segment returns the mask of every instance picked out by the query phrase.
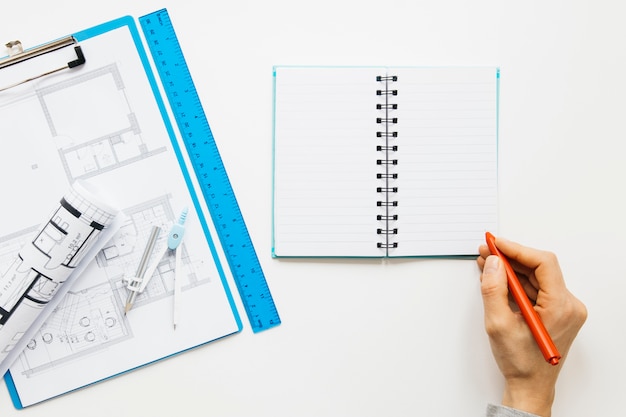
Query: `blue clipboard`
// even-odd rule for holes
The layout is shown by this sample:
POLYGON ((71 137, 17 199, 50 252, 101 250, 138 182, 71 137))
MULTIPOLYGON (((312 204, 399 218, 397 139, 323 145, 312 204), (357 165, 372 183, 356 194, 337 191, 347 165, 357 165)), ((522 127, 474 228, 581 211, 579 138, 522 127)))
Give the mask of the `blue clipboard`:
MULTIPOLYGON (((80 379, 73 385, 68 385, 58 391, 40 398, 26 400, 29 382, 21 376, 27 371, 30 379, 36 379, 38 370, 62 369, 68 367, 70 373, 75 366, 73 362, 80 362, 82 367, 88 366, 90 361, 100 361, 104 358, 97 349, 90 350, 88 355, 80 351, 76 358, 69 354, 47 364, 40 363, 36 366, 29 367, 29 359, 20 359, 22 368, 18 371, 13 367, 5 375, 5 380, 15 407, 19 409, 110 378, 215 340, 240 332, 243 326, 239 315, 222 266, 219 260, 218 252, 205 214, 206 210, 203 206, 191 177, 190 169, 185 161, 185 152, 179 144, 175 128, 170 120, 165 102, 161 96, 157 79, 151 68, 148 56, 134 18, 127 16, 76 33, 71 35, 80 46, 86 62, 84 68, 69 68, 74 72, 71 77, 58 83, 55 87, 46 86, 46 92, 64 90, 68 95, 72 89, 78 92, 89 91, 85 87, 93 80, 99 80, 99 70, 107 79, 112 79, 114 83, 124 83, 124 74, 121 75, 108 67, 89 67, 96 49, 100 50, 108 37, 120 33, 122 38, 127 39, 135 55, 133 59, 138 60, 143 71, 142 76, 149 87, 149 94, 129 93, 118 93, 129 101, 139 98, 153 104, 158 111, 162 125, 159 130, 166 133, 167 145, 139 145, 140 150, 134 158, 126 154, 123 156, 128 159, 121 163, 119 158, 108 167, 101 164, 94 169, 104 175, 114 175, 116 169, 127 170, 135 164, 140 164, 152 157, 161 158, 171 152, 171 158, 177 162, 178 171, 182 175, 180 181, 186 187, 183 197, 189 197, 191 204, 190 210, 197 218, 206 247, 194 252, 188 249, 189 263, 196 262, 193 267, 198 267, 203 272, 201 259, 191 259, 196 254, 202 254, 204 249, 210 253, 210 271, 218 274, 205 282, 201 282, 204 278, 201 271, 198 281, 188 285, 190 294, 195 294, 193 285, 217 288, 205 294, 190 296, 192 300, 202 297, 207 294, 224 303, 220 313, 224 319, 210 331, 196 336, 185 334, 183 342, 175 342, 179 337, 177 333, 169 333, 165 330, 158 329, 165 332, 165 337, 173 340, 168 350, 157 352, 144 358, 136 358, 130 365, 125 364, 123 368, 117 367, 107 374, 99 373, 91 379, 80 379)), ((142 128, 143 116, 138 113, 129 118, 132 128, 124 133, 117 133, 106 139, 118 144, 132 141, 142 128)), ((131 311, 127 318, 116 316, 117 321, 127 321, 127 328, 117 344, 103 343, 107 350, 121 346, 126 342, 143 333, 137 329, 130 329, 135 311, 131 311)), ((149 184, 154 171, 133 170, 134 174, 125 186, 138 187, 140 183, 149 184)), ((144 301, 145 309, 152 308, 160 315, 162 310, 156 310, 157 304, 166 305, 168 284, 163 284, 160 297, 154 296, 151 304, 148 295, 144 301)), ((70 155, 69 151, 76 151, 77 144, 67 145, 63 152, 58 153, 66 158, 65 170, 68 175, 79 175, 70 168, 76 159, 74 154, 70 155)), ((124 288, 117 282, 109 281, 114 299, 123 300, 124 288)), ((146 204, 135 204, 129 209, 131 218, 144 216, 140 210, 149 211, 146 204)), ((189 325, 201 333, 199 324, 206 324, 206 318, 196 315, 189 319, 193 322, 189 325)), ((110 44, 108 50, 112 64, 117 58, 116 51, 117 45, 110 44)), ((85 174, 86 170, 79 174, 92 178, 99 178, 93 171, 85 174)), ((70 334, 59 330, 56 335, 64 334, 67 339, 63 343, 69 344, 70 334)), ((88 326, 86 317, 78 326, 88 326)), ((43 339, 42 345, 48 343, 42 335, 37 335, 43 339)), ((79 336, 86 338, 87 332, 83 331, 79 336)), ((160 216, 163 211, 159 205, 157 210, 160 216)), ((119 66, 124 66, 126 62, 115 62, 119 66)), ((169 271, 163 273, 163 278, 168 276, 169 271)), ((112 260, 104 257, 102 262, 112 260)), ((48 117, 53 117, 53 112, 49 112, 48 117)), ((140 246, 138 237, 135 245, 140 246)), ((76 340, 84 340, 75 335, 76 340)), ((84 122, 80 120, 75 121, 79 124, 84 122)), ((161 204, 152 202, 149 204, 161 204)), ((55 335, 51 333, 53 340, 55 335)))

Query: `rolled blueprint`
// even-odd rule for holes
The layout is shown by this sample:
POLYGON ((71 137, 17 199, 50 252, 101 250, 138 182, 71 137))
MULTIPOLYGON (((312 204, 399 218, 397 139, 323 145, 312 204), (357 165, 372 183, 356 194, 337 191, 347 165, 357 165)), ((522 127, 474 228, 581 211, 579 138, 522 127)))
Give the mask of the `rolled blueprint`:
POLYGON ((100 248, 107 242, 100 238, 103 232, 113 224, 118 210, 101 201, 94 189, 85 183, 77 181, 60 200, 59 204, 52 212, 50 218, 43 222, 32 238, 21 249, 12 264, 5 270, 1 271, 0 282, 0 376, 4 373, 14 359, 28 342, 28 330, 38 322, 38 318, 55 297, 62 297, 68 290, 62 288, 81 264, 90 262, 100 249, 93 251, 96 247, 100 248))

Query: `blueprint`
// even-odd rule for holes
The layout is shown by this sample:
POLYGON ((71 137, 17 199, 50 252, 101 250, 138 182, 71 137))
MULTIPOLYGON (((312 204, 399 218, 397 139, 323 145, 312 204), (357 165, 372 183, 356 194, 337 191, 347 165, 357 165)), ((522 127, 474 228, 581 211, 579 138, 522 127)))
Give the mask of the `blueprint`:
MULTIPOLYGON (((0 120, 5 126, 0 157, 0 173, 3 178, 19 178, 19 181, 6 181, 1 185, 4 196, 20 196, 19 203, 9 205, 0 226, 0 272, 7 269, 21 247, 29 241, 42 220, 41 201, 56 201, 66 188, 76 181, 87 182, 106 192, 124 215, 122 223, 32 336, 10 370, 21 404, 27 406, 239 331, 241 325, 214 246, 206 208, 198 197, 172 131, 154 97, 154 90, 126 25, 80 42, 88 61, 81 67, 36 80, 0 93, 0 120), (131 311, 124 315, 124 306, 128 293, 125 281, 134 274, 151 228, 155 226, 168 230, 184 207, 192 208, 187 216, 185 237, 179 249, 182 256, 178 265, 172 252, 162 257, 145 291, 138 295, 131 311), (176 331, 172 326, 174 275, 176 268, 182 277, 180 316, 176 331)), ((0 72, 0 81, 19 79, 22 69, 8 67, 0 72)), ((43 64, 34 59, 20 65, 34 72, 43 64)), ((63 60, 68 52, 61 50, 52 54, 63 60)))
POLYGON ((102 235, 114 225, 118 210, 99 200, 97 194, 83 182, 75 181, 65 195, 61 197, 47 220, 42 221, 36 233, 27 235, 25 239, 20 239, 18 253, 14 251, 15 243, 9 243, 8 251, 3 258, 7 259, 1 269, 0 280, 0 374, 4 374, 20 349, 32 338, 31 327, 36 326, 39 318, 50 306, 52 301, 66 293, 66 287, 71 284, 73 276, 84 263, 89 263, 106 242, 102 235))

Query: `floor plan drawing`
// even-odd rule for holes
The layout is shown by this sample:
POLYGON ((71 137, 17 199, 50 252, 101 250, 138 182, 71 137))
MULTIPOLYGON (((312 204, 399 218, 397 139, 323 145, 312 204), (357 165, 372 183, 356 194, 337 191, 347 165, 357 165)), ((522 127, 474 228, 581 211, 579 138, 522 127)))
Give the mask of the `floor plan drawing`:
MULTIPOLYGON (((139 122, 126 94, 126 86, 117 64, 113 63, 37 89, 29 97, 40 109, 44 121, 43 125, 48 132, 68 182, 101 176, 165 152, 167 148, 153 141, 145 140, 139 122), (62 103, 75 102, 71 113, 62 103), (77 103, 75 97, 80 97, 86 103, 77 103)), ((123 210, 127 220, 94 260, 101 280, 93 282, 89 287, 68 293, 21 355, 20 359, 24 365, 24 375, 29 376, 132 337, 133 331, 121 308, 127 294, 124 278, 134 275, 143 242, 152 225, 168 229, 177 215, 172 208, 169 195, 164 195, 123 210)), ((174 287, 175 257, 168 251, 158 262, 158 266, 146 289, 137 297, 135 307, 139 309, 148 304, 172 296, 174 287)), ((181 247, 183 275, 182 291, 211 282, 202 265, 203 261, 191 257, 183 240, 181 247)), ((26 230, 11 237, 0 238, 0 251, 13 252, 22 248, 27 236, 26 230)), ((37 175, 46 175, 39 171, 41 164, 35 160, 29 168, 37 175)), ((161 245, 165 244, 166 233, 162 233, 161 245)), ((5 103, 8 108, 16 102, 5 103)))
POLYGON ((50 134, 54 139, 67 176, 70 181, 92 177, 165 151, 164 147, 153 147, 142 137, 142 131, 135 114, 130 107, 125 92, 125 86, 117 65, 112 64, 53 85, 36 90, 38 100, 45 115, 50 134), (90 111, 83 114, 74 114, 70 117, 58 110, 58 103, 69 102, 76 96, 89 97, 90 111), (87 125, 90 129, 85 129, 75 122, 76 117, 89 119, 87 125), (108 114, 105 121, 101 120, 100 114, 108 114), (107 92, 106 96, 102 95, 103 90, 107 92))
MULTIPOLYGON (((0 93, 0 120, 4 120, 0 175, 7 179, 0 187, 7 198, 0 227, 0 275, 11 269, 17 253, 33 239, 39 229, 34 223, 42 220, 41 207, 59 200, 66 188, 77 181, 89 184, 102 191, 103 200, 120 210, 113 225, 105 229, 100 243, 76 278, 52 299, 37 322, 11 351, 10 379, 24 407, 128 371, 238 332, 243 328, 220 261, 220 248, 190 164, 146 61, 141 57, 129 26, 123 25, 80 42, 87 61, 81 67, 45 76, 0 93), (151 277, 147 286, 137 295, 130 310, 125 309, 129 295, 128 282, 145 263, 143 255, 149 241, 155 243, 148 265, 151 277), (182 212, 186 212, 184 237, 175 251, 168 249, 167 238, 182 212), (155 228, 161 231, 155 241, 150 239, 155 228)), ((73 54, 56 49, 44 58, 31 59, 2 70, 9 78, 19 80, 26 67, 29 73, 45 73, 49 63, 73 54)), ((65 231, 62 220, 58 228, 51 226, 41 243, 47 248, 65 231)), ((6 317, 17 297, 0 295, 6 317)), ((51 294, 46 285, 34 289, 43 294, 51 294)))
POLYGON ((23 374, 29 376, 41 372, 71 360, 77 355, 86 354, 95 349, 103 348, 112 343, 118 343, 133 336, 131 330, 120 309, 117 295, 110 283, 106 282, 88 289, 76 292, 70 290, 65 296, 61 305, 57 307, 37 333, 36 337, 31 340, 19 359, 27 365, 23 374))
MULTIPOLYGON (((138 262, 138 254, 152 225, 158 225, 167 230, 176 216, 166 195, 126 209, 127 221, 98 254, 94 263, 104 280, 68 293, 27 346, 20 358, 24 366, 24 375, 31 376, 74 359, 106 348, 112 344, 121 342, 133 337, 132 327, 123 309, 127 294, 124 278, 133 274, 138 262)), ((161 259, 154 259, 158 266, 146 289, 137 298, 135 309, 139 309, 150 303, 172 296, 174 284, 174 256, 168 253, 161 259)), ((182 291, 212 282, 211 277, 202 275, 201 260, 192 259, 182 242, 182 265, 176 266, 184 269, 182 291)), ((166 244, 164 237, 158 245, 166 244)))
POLYGON ((98 242, 103 230, 112 224, 118 211, 101 202, 83 183, 75 183, 60 200, 50 216, 24 244, 11 257, 3 257, 8 262, 3 266, 0 278, 0 362, 7 358, 20 343, 34 321, 65 284, 81 261, 90 262, 85 257, 98 242))
MULTIPOLYGON (((125 300, 127 294, 123 277, 132 277, 135 272, 143 246, 152 226, 157 225, 165 231, 169 230, 177 215, 172 208, 167 195, 158 198, 124 210, 128 216, 128 220, 118 233, 101 252, 96 259, 98 265, 106 271, 110 282, 114 283, 121 294, 121 298, 125 300)), ((151 259, 150 264, 158 261, 158 266, 144 292, 137 297, 136 307, 173 295, 173 286, 175 262, 174 257, 171 253, 167 253, 162 259, 151 259)), ((203 275, 203 260, 193 258, 186 249, 184 240, 181 247, 182 253, 182 265, 176 267, 182 267, 184 272, 183 290, 210 283, 212 277, 203 275)), ((159 254, 166 244, 167 234, 161 233, 154 253, 159 254)))

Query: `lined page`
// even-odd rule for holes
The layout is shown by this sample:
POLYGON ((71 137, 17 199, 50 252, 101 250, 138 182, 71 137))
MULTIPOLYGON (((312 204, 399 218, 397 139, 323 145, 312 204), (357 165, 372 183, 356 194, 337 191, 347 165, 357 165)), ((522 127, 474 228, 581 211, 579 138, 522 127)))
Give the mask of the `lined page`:
POLYGON ((384 251, 376 247, 378 222, 376 201, 381 197, 376 193, 377 181, 375 176, 377 153, 376 122, 379 112, 376 108, 376 76, 381 74, 381 70, 376 68, 280 67, 275 67, 274 173, 274 256, 340 256, 351 257, 384 255, 384 251))
POLYGON ((391 68, 388 73, 399 76, 396 84, 398 109, 392 113, 397 119, 397 167, 398 177, 396 181, 398 206, 394 211, 398 216, 397 224, 398 234, 394 236, 398 243, 393 256, 469 255, 478 253, 478 246, 483 243, 485 230, 495 230, 497 218, 497 68, 460 68, 391 68))

